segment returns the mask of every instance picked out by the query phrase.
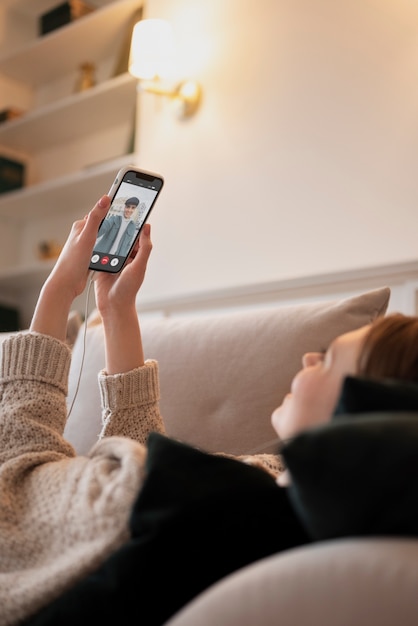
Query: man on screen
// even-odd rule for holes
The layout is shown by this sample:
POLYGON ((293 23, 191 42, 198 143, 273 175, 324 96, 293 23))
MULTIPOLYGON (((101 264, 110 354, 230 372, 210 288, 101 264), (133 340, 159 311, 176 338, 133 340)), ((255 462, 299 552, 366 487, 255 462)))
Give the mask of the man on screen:
POLYGON ((132 218, 140 200, 136 197, 130 197, 125 202, 123 214, 118 214, 112 215, 104 220, 99 230, 96 244, 94 248, 95 252, 111 254, 117 256, 127 256, 134 237, 136 233, 137 224, 132 218))

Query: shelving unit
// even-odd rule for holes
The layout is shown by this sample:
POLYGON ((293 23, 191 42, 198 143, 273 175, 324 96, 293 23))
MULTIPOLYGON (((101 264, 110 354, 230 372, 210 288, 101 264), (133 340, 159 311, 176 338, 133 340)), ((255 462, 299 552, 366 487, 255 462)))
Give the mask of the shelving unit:
POLYGON ((10 222, 22 223, 33 217, 33 203, 40 207, 35 211, 38 217, 55 213, 57 205, 60 212, 65 213, 75 206, 85 206, 86 198, 90 202, 96 198, 97 193, 104 193, 110 188, 110 184, 113 180, 113 175, 120 167, 135 162, 135 153, 124 155, 116 159, 84 169, 50 181, 5 194, 0 201, 0 216, 5 215, 10 222))
POLYGON ((79 137, 105 129, 131 116, 136 93, 136 81, 129 73, 118 76, 78 94, 72 94, 58 101, 30 111, 22 117, 0 125, 0 145, 5 145, 24 152, 36 152, 40 147, 44 149, 70 140, 73 141, 79 137))
MULTIPOLYGON (((70 73, 79 65, 87 60, 97 64, 110 55, 114 49, 114 43, 126 27, 130 17, 142 4, 142 0, 116 0, 103 5, 86 16, 43 36, 38 36, 32 40, 3 54, 0 58, 0 72, 14 79, 35 87, 51 82, 63 75, 70 73)), ((10 11, 33 14, 33 10, 40 5, 39 0, 27 0, 23 2, 16 0, 8 5, 10 11)), ((58 0, 53 4, 60 4, 58 0)))
MULTIPOLYGON (((90 207, 100 193, 107 192, 115 173, 121 166, 135 162, 134 141, 137 93, 136 80, 117 65, 126 48, 134 18, 143 5, 143 0, 89 0, 97 8, 84 17, 42 36, 37 33, 38 18, 42 13, 59 4, 54 0, 5 0, 3 19, 12 20, 16 31, 22 25, 23 38, 16 37, 10 45, 0 45, 0 92, 3 79, 21 85, 34 104, 23 116, 0 124, 0 153, 22 155, 28 159, 34 174, 23 189, 0 194, 0 302, 17 306, 22 311, 23 323, 29 318, 34 298, 53 265, 53 261, 40 261, 33 251, 33 260, 22 254, 22 246, 31 238, 31 225, 45 222, 45 238, 60 227, 65 238, 77 207, 90 207), (100 78, 95 86, 75 94, 70 87, 63 94, 63 85, 68 76, 68 85, 74 85, 73 77, 80 65, 87 61, 94 63, 100 78), (45 173, 47 162, 60 166, 51 176, 45 173), (5 242, 8 253, 2 254, 2 237, 10 239, 5 242), (119 130, 122 126, 126 137, 118 137, 119 130), (45 89, 49 95, 45 103, 45 89), (120 141, 114 141, 115 134, 120 141)), ((36 239, 31 247, 36 250, 36 239)))

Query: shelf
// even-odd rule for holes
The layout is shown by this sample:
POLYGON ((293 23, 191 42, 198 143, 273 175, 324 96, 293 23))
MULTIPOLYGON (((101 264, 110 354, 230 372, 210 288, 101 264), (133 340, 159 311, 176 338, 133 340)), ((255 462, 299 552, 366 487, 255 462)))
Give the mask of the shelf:
POLYGON ((89 0, 97 7, 93 12, 43 36, 37 36, 37 22, 40 15, 58 4, 53 0, 1 0, 5 18, 4 24, 12 28, 6 32, 0 54, 0 89, 8 77, 30 94, 34 102, 49 102, 30 109, 20 117, 0 124, 0 151, 23 156, 33 170, 30 181, 47 170, 52 159, 57 159, 57 167, 52 171, 61 175, 0 195, 0 245, 7 244, 3 255, 10 266, 0 268, 0 300, 18 307, 26 324, 31 317, 37 293, 56 261, 40 261, 35 253, 31 262, 30 245, 35 249, 38 232, 45 233, 45 238, 62 231, 64 237, 73 220, 85 215, 101 195, 108 192, 119 168, 137 162, 136 154, 123 154, 129 139, 130 124, 134 129, 137 101, 137 81, 125 71, 124 63, 129 51, 129 36, 134 20, 138 19, 145 0, 89 0), (76 78, 79 66, 86 61, 96 66, 100 83, 85 91, 70 94, 72 80, 76 78), (16 256, 7 260, 6 250, 16 250, 16 256), (77 163, 84 164, 96 158, 103 159, 82 168, 77 163), (11 241, 4 241, 10 235, 11 241))
MULTIPOLYGON (((11 10, 24 16, 32 18, 36 18, 40 15, 54 8, 59 4, 59 0, 1 0, 7 6, 9 11, 11 10)), ((85 0, 92 6, 99 7, 110 3, 113 0, 85 0)))
POLYGON ((127 31, 133 13, 143 5, 143 0, 118 0, 83 17, 46 35, 37 38, 18 48, 0 56, 0 72, 12 79, 20 81, 34 87, 59 79, 64 75, 73 72, 82 63, 88 61, 96 64, 104 58, 118 55, 118 43, 127 31))
POLYGON ((41 150, 83 137, 88 134, 103 130, 129 119, 134 120, 137 82, 130 74, 126 73, 80 93, 74 94, 48 105, 30 112, 19 118, 0 124, 0 144, 24 152, 31 152, 41 150))
POLYGON ((122 166, 135 163, 135 154, 127 154, 103 163, 97 164, 74 173, 42 183, 0 195, 0 218, 8 221, 17 223, 25 221, 34 216, 43 216, 59 212, 63 213, 68 212, 73 214, 79 205, 80 215, 85 214, 99 197, 110 189, 115 174, 122 166))
POLYGON ((54 265, 55 261, 45 261, 43 262, 37 262, 29 266, 20 267, 16 266, 7 270, 0 271, 0 300, 3 293, 10 295, 18 295, 23 291, 27 289, 32 289, 36 285, 42 285, 48 276, 54 265))

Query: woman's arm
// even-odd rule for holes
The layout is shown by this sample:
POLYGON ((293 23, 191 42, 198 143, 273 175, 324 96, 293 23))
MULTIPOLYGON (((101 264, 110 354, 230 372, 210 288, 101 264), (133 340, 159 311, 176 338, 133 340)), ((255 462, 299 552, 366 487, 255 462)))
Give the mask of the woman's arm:
POLYGON ((85 218, 74 222, 69 236, 51 273, 42 288, 30 327, 31 331, 51 336, 65 342, 68 315, 74 298, 82 293, 85 288, 88 279, 90 259, 100 223, 106 214, 110 204, 109 196, 103 196, 85 218))
MULTIPOLYGON (((66 417, 66 399, 70 358, 70 352, 65 343, 68 316, 73 300, 85 289, 89 274, 89 263, 100 225, 110 205, 109 196, 103 196, 85 218, 75 222, 59 257, 40 294, 30 327, 30 332, 12 337, 3 347, 3 357, 0 363, 0 427, 14 422, 20 428, 6 430, 12 439, 2 438, 5 449, 5 457, 18 454, 19 447, 33 441, 37 442, 38 450, 58 450, 65 454, 72 453, 72 449, 62 438, 66 417)), ((117 276, 102 272, 98 273, 96 287, 97 301, 104 323, 108 373, 101 375, 101 388, 105 415, 104 434, 119 434, 130 435, 130 428, 136 440, 145 441, 149 430, 164 431, 158 405, 159 395, 158 367, 155 361, 145 366, 140 330, 135 304, 136 295, 143 281, 151 248, 150 227, 146 225, 132 256, 125 268, 117 276)))
POLYGON ((154 360, 145 362, 140 327, 136 305, 136 296, 143 282, 147 264, 152 248, 149 225, 145 224, 130 259, 121 272, 117 274, 98 272, 95 282, 96 302, 102 318, 105 338, 105 370, 100 374, 99 379, 103 412, 103 426, 101 437, 113 435, 123 435, 145 444, 150 431, 165 432, 164 425, 159 410, 159 388, 158 365, 154 360))
POLYGON ((143 228, 133 253, 127 264, 119 274, 113 274, 99 271, 95 281, 96 302, 102 318, 105 337, 106 373, 110 375, 128 372, 144 365, 144 357, 140 327, 136 307, 136 297, 144 279, 147 264, 152 248, 149 224, 145 224, 143 228))
POLYGON ((60 255, 50 275, 42 288, 30 327, 31 332, 14 335, 4 343, 0 365, 0 426, 2 450, 0 461, 19 454, 19 449, 29 449, 32 444, 39 451, 57 451, 74 454, 71 448, 62 438, 66 417, 66 399, 71 352, 65 343, 68 315, 74 298, 84 290, 87 281, 89 263, 98 228, 110 204, 109 197, 103 196, 84 219, 74 222, 71 231, 60 255), (8 426, 14 424, 13 429, 8 426))
MULTIPOLYGON (((102 317, 105 337, 106 371, 100 375, 100 387, 102 396, 103 422, 102 435, 124 435, 145 443, 150 431, 164 432, 164 426, 159 411, 159 392, 158 365, 154 362, 145 365, 140 328, 136 306, 136 296, 144 278, 148 259, 152 249, 150 226, 146 224, 127 264, 119 274, 97 272, 95 283, 96 302, 102 317)), ((75 222, 65 245, 55 266, 41 292, 31 325, 30 331, 65 341, 67 320, 73 299, 84 290, 89 274, 88 268, 98 229, 111 201, 104 195, 88 215, 82 220, 75 222)), ((61 389, 66 391, 66 378, 62 383, 61 389)))

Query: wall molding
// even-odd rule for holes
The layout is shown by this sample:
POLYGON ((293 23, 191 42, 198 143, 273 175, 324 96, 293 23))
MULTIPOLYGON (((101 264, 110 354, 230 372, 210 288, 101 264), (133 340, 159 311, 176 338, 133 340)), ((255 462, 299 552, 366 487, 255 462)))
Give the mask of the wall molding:
POLYGON ((375 289, 386 286, 392 288, 392 296, 396 295, 397 300, 403 305, 398 308, 409 314, 416 314, 416 295, 418 291, 418 260, 405 262, 360 268, 352 270, 333 272, 267 282, 237 286, 154 299, 141 297, 137 307, 140 312, 157 313, 167 316, 178 314, 229 308, 244 308, 274 304, 282 304, 329 297, 375 289))

